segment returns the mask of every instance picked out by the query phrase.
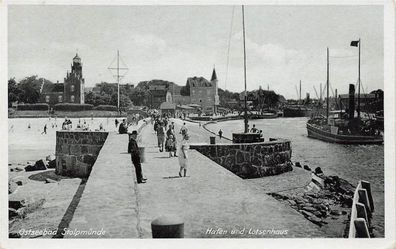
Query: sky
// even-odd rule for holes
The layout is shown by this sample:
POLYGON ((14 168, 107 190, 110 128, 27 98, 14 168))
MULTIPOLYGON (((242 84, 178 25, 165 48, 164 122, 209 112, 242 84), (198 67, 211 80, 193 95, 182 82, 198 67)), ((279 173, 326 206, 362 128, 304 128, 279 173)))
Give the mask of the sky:
MULTIPOLYGON (((242 13, 241 6, 103 6, 10 5, 8 11, 8 75, 18 80, 31 75, 37 75, 55 82, 62 82, 77 51, 82 60, 86 86, 93 86, 101 81, 116 82, 108 67, 117 66, 113 62, 119 49, 122 61, 121 65, 129 68, 122 82, 136 84, 141 81, 156 79, 168 80, 184 86, 188 77, 202 76, 209 80, 214 66, 216 70, 220 88, 240 92, 244 90, 243 65, 242 13)), ((312 97, 316 97, 314 85, 319 92, 319 85, 326 83, 326 47, 330 52, 330 85, 340 93, 348 93, 348 84, 358 82, 358 48, 349 46, 351 41, 361 38, 361 80, 364 92, 384 88, 383 6, 293 6, 247 5, 245 11, 247 74, 247 89, 252 90, 262 86, 263 90, 268 88, 288 98, 297 98, 297 87, 302 81, 302 96, 309 92, 312 97)))

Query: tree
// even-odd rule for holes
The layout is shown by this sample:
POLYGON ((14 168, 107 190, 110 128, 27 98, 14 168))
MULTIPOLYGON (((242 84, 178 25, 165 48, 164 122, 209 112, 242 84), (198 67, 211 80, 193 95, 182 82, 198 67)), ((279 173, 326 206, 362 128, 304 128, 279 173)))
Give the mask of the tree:
POLYGON ((131 101, 132 101, 134 105, 139 106, 143 105, 150 106, 151 95, 150 94, 148 90, 144 90, 140 88, 135 88, 133 92, 130 93, 129 97, 131 101))
POLYGON ((8 107, 11 107, 13 102, 18 101, 18 97, 21 91, 20 90, 17 85, 17 81, 16 83, 15 78, 10 78, 8 81, 8 107))
MULTIPOLYGON (((120 94, 120 109, 125 109, 131 106, 132 104, 132 102, 128 96, 124 94, 120 94)), ((111 95, 110 102, 111 105, 117 106, 118 104, 118 95, 117 93, 113 93, 115 94, 111 95)))
POLYGON ((18 84, 18 88, 20 89, 20 92, 18 96, 19 101, 26 103, 37 103, 40 97, 40 90, 43 83, 51 83, 52 85, 52 82, 43 78, 38 78, 38 76, 37 75, 33 75, 25 78, 21 80, 18 84))

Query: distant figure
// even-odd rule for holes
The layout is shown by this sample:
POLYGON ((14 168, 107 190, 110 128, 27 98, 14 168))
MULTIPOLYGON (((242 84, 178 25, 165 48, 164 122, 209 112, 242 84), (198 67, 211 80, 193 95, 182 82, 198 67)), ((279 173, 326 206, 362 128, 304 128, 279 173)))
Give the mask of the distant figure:
POLYGON ((165 147, 166 151, 170 152, 169 153, 169 157, 172 157, 172 152, 175 157, 177 157, 176 152, 176 138, 172 135, 174 134, 170 134, 167 138, 165 147))
POLYGON ((137 137, 137 132, 135 129, 133 132, 132 130, 131 138, 128 144, 128 153, 130 153, 132 162, 135 168, 137 182, 138 184, 145 183, 147 179, 144 179, 142 175, 142 171, 141 167, 140 156, 139 148, 136 141, 137 137))
POLYGON ((184 133, 182 132, 187 133, 188 130, 186 126, 186 123, 184 122, 180 130, 179 134, 183 134, 184 133))
POLYGON ((221 140, 222 137, 222 133, 223 134, 222 130, 220 129, 218 133, 218 134, 221 140))
POLYGON ((47 124, 45 124, 44 127, 43 132, 40 134, 47 134, 47 124))
POLYGON ((53 129, 54 127, 54 123, 53 122, 51 126, 52 126, 53 129))
POLYGON ((172 123, 168 126, 171 128, 174 134, 174 131, 175 127, 174 122, 170 122, 172 123))
POLYGON ((120 123, 119 128, 119 134, 126 134, 127 132, 128 127, 127 126, 126 121, 124 118, 122 123, 120 123))
POLYGON ((103 126, 102 123, 100 123, 99 128, 99 130, 103 130, 103 126))
POLYGON ((259 132, 258 131, 258 130, 255 126, 255 124, 253 124, 253 127, 252 127, 250 132, 255 133, 259 132))
POLYGON ((159 123, 157 130, 157 136, 159 151, 162 152, 163 152, 164 148, 165 136, 165 131, 162 123, 159 123))
POLYGON ((189 148, 189 144, 188 143, 189 137, 187 133, 188 132, 183 132, 183 139, 182 139, 178 157, 179 161, 180 170, 179 171, 179 176, 182 177, 182 171, 184 171, 184 172, 183 176, 186 177, 186 174, 188 166, 188 154, 187 152, 189 148))
POLYGON ((116 129, 119 123, 118 119, 115 119, 115 125, 116 129))
POLYGON ((262 131, 261 129, 259 132, 260 137, 262 137, 263 136, 262 131))
POLYGON ((201 127, 201 122, 199 122, 199 127, 201 127))

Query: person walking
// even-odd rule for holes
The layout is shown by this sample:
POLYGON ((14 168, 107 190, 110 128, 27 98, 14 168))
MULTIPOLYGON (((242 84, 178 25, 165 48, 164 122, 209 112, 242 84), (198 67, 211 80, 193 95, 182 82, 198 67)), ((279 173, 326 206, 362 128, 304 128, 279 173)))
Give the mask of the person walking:
POLYGON ((117 128, 119 123, 118 119, 115 119, 115 127, 117 128))
POLYGON ((186 126, 186 123, 184 122, 181 128, 179 133, 183 135, 183 131, 185 133, 187 133, 188 130, 186 126))
POLYGON ((218 133, 220 140, 222 138, 222 134, 223 134, 222 130, 220 129, 218 133))
POLYGON ((159 151, 162 152, 163 152, 164 148, 165 137, 165 133, 164 129, 163 124, 164 123, 160 122, 157 129, 157 136, 159 151))
POLYGON ((189 148, 189 144, 188 143, 189 137, 187 133, 188 132, 183 132, 182 135, 183 136, 180 147, 179 152, 179 157, 178 155, 180 169, 179 172, 179 176, 182 177, 182 171, 184 172, 183 176, 186 177, 188 165, 188 154, 187 152, 189 148))
POLYGON ((140 158, 139 148, 136 141, 137 137, 137 131, 135 130, 133 131, 132 131, 130 140, 128 144, 128 153, 130 153, 132 162, 135 168, 136 177, 137 181, 138 184, 145 183, 147 179, 143 178, 142 173, 140 158))
POLYGON ((40 134, 47 134, 47 124, 45 124, 43 130, 44 131, 40 134))

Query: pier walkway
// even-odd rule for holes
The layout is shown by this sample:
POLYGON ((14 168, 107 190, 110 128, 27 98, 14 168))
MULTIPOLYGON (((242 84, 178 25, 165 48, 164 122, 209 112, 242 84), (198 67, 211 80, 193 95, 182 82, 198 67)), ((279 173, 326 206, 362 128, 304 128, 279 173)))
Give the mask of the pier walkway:
MULTIPOLYGON (((134 172, 127 149, 127 136, 110 133, 94 166, 72 220, 68 229, 87 230, 105 230, 105 236, 76 236, 79 238, 83 237, 128 238, 151 238, 151 221, 162 215, 175 215, 185 220, 184 233, 186 238, 214 238, 239 237, 243 238, 254 237, 258 238, 297 237, 326 237, 313 223, 307 220, 296 211, 267 195, 259 186, 255 187, 194 150, 189 151, 190 164, 187 173, 188 177, 179 178, 178 174, 179 168, 177 158, 169 158, 168 152, 159 152, 157 145, 157 140, 151 124, 141 131, 142 143, 145 148, 146 162, 142 164, 143 174, 149 180, 144 184, 137 184, 134 172), (240 232, 236 234, 231 234, 232 230, 240 232)), ((193 135, 192 140, 201 132, 197 125, 189 124, 189 130, 193 135)), ((181 128, 179 120, 176 124, 176 132, 181 128)), ((206 137, 201 139, 207 140, 210 134, 206 137)), ((65 236, 70 239, 75 236, 65 236)))

